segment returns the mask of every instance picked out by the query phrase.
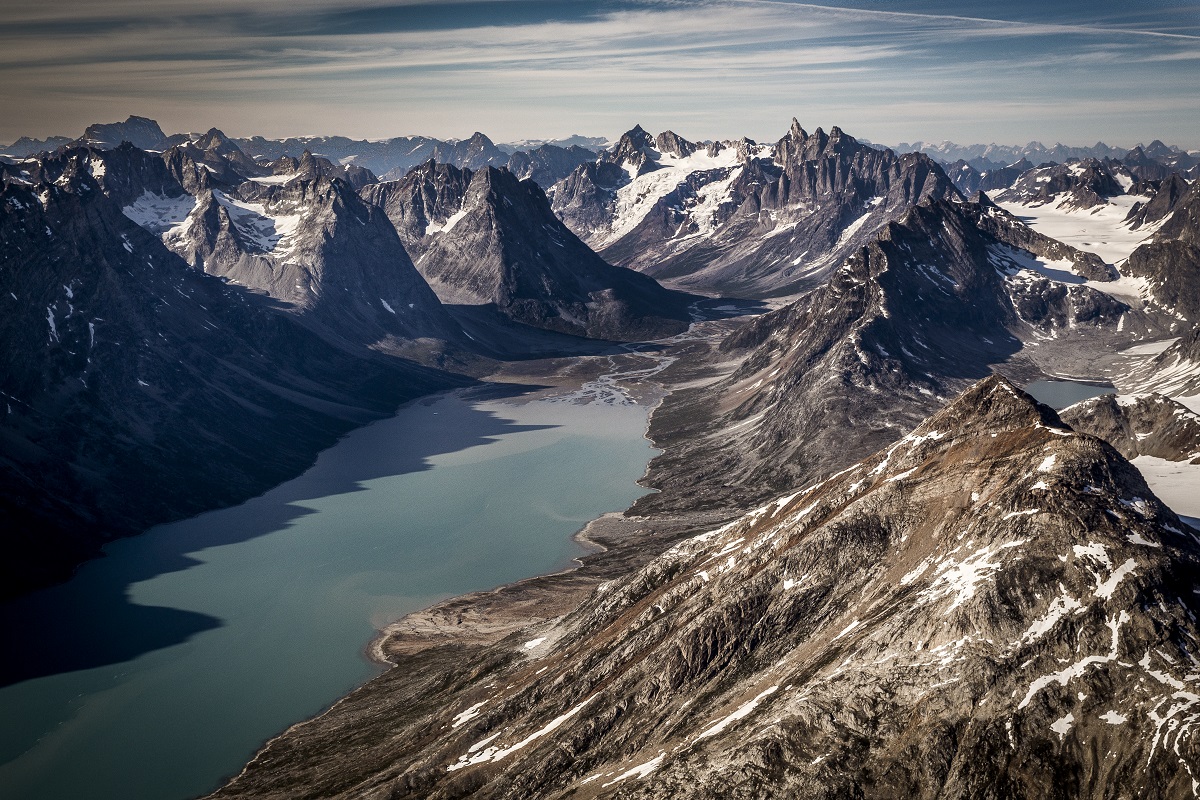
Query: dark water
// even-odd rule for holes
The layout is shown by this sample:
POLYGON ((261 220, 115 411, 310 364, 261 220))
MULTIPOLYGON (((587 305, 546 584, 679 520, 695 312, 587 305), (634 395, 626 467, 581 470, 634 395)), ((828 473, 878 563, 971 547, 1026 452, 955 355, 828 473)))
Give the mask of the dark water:
POLYGON ((1040 402, 1055 409, 1060 410, 1084 400, 1116 392, 1115 387, 1108 385, 1060 380, 1043 380, 1031 383, 1023 388, 1026 392, 1040 402))
POLYGON ((10 800, 185 798, 209 791, 238 769, 267 738, 320 710, 378 672, 363 650, 382 625, 440 599, 564 567, 580 552, 570 535, 591 518, 624 508, 645 491, 635 484, 654 452, 643 437, 646 408, 541 401, 521 406, 473 402, 452 394, 405 408, 398 416, 353 433, 329 451, 305 475, 237 508, 207 514, 108 546, 106 558, 87 564, 70 583, 33 595, 7 611, 6 652, 12 655, 8 676, 33 676, 0 690, 0 797, 10 800))

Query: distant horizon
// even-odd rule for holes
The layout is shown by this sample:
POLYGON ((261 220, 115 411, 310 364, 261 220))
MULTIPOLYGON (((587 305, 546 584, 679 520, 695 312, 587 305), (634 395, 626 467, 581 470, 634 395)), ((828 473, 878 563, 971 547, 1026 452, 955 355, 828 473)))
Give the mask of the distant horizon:
MULTIPOLYGON (((609 143, 615 143, 622 135, 642 123, 634 122, 614 135, 608 135, 580 131, 558 136, 520 136, 509 139, 498 138, 479 128, 460 136, 442 136, 426 133, 405 133, 381 136, 361 136, 343 133, 311 133, 274 135, 270 136, 256 132, 246 133, 236 132, 221 125, 210 125, 200 130, 174 129, 152 115, 134 112, 119 120, 94 120, 79 125, 77 134, 62 132, 39 135, 23 134, 0 142, 0 147, 9 147, 22 138, 40 141, 59 136, 79 139, 87 127, 96 124, 120 124, 132 116, 154 120, 167 136, 183 134, 202 134, 213 128, 234 139, 248 139, 259 136, 272 141, 295 139, 341 137, 356 141, 382 142, 394 139, 424 137, 450 142, 466 140, 480 132, 496 145, 511 145, 523 142, 555 142, 575 137, 592 138, 606 138, 609 143)), ((1156 136, 1129 144, 1110 142, 1100 138, 1086 144, 1057 141, 1049 142, 1035 137, 1022 142, 964 141, 947 138, 923 138, 901 139, 891 142, 858 135, 844 125, 809 125, 797 117, 802 127, 811 132, 819 128, 827 131, 836 126, 857 139, 872 145, 891 148, 903 144, 939 145, 947 143, 962 147, 987 146, 1023 148, 1036 143, 1044 147, 1090 148, 1101 144, 1116 149, 1130 150, 1138 146, 1145 146, 1157 140, 1168 146, 1191 152, 1200 149, 1156 136)), ((742 136, 709 136, 693 137, 669 127, 658 131, 642 125, 652 136, 670 129, 685 139, 696 142, 736 140, 742 136)), ((778 135, 762 137, 746 136, 752 140, 763 144, 777 141, 784 136, 792 121, 789 117, 778 135)))

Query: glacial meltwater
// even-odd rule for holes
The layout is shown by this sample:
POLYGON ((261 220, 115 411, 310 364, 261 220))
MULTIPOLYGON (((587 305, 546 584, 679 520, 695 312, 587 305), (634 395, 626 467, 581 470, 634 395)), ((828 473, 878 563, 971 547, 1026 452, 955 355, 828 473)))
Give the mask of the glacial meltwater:
POLYGON ((647 408, 627 403, 536 401, 523 404, 466 397, 458 392, 414 402, 392 418, 353 432, 324 454, 306 474, 236 508, 212 512, 112 544, 67 583, 27 597, 5 609, 7 675, 19 681, 0 689, 0 796, 8 800, 183 799, 208 792, 236 773, 265 740, 324 708, 381 670, 364 655, 367 644, 389 622, 444 598, 568 567, 581 550, 571 536, 590 519, 625 508, 646 490, 635 483, 655 452, 644 437, 647 408))
POLYGON ((1079 402, 1106 394, 1113 394, 1116 390, 1113 385, 1064 380, 1040 380, 1029 384, 1024 389, 1032 397, 1056 410, 1060 410, 1079 402))

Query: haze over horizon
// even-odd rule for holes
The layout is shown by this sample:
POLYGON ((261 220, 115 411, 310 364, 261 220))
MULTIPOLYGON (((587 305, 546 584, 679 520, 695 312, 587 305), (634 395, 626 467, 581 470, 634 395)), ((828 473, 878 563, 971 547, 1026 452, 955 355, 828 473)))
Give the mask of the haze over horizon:
POLYGON ((497 142, 585 135, 614 138, 637 122, 654 132, 670 128, 688 138, 779 138, 794 115, 807 129, 838 127, 882 145, 921 140, 1018 145, 1031 142, 1124 146, 1157 139, 1187 148, 1199 147, 1200 3, 1155 0, 1132 10, 1117 3, 953 3, 937 0, 800 3, 783 0, 268 0, 166 0, 150 7, 132 0, 67 0, 53 5, 21 2, 8 12, 0 61, 0 143, 23 136, 78 135, 87 124, 141 115, 157 119, 168 133, 219 128, 234 136, 340 135, 373 139, 407 135, 465 138, 478 129, 497 142))

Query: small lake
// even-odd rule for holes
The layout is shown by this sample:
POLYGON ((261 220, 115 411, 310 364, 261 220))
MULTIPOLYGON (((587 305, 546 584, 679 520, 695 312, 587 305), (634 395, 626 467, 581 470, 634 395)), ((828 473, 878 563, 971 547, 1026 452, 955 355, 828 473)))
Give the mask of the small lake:
POLYGON ((1056 410, 1060 410, 1079 402, 1106 394, 1114 393, 1116 389, 1111 385, 1062 380, 1040 380, 1025 386, 1024 390, 1036 400, 1056 410))
POLYGON ((2 608, 8 681, 20 680, 0 690, 0 796, 8 800, 180 799, 206 793, 237 772, 265 740, 322 709, 381 671, 364 653, 377 631, 399 617, 445 598, 568 567, 582 550, 570 537, 589 520, 624 508, 647 491, 635 483, 656 451, 643 436, 649 409, 626 403, 539 401, 519 404, 452 393, 412 403, 392 418, 353 432, 324 454, 306 474, 238 507, 202 515, 108 545, 105 558, 85 564, 72 580, 2 608))

